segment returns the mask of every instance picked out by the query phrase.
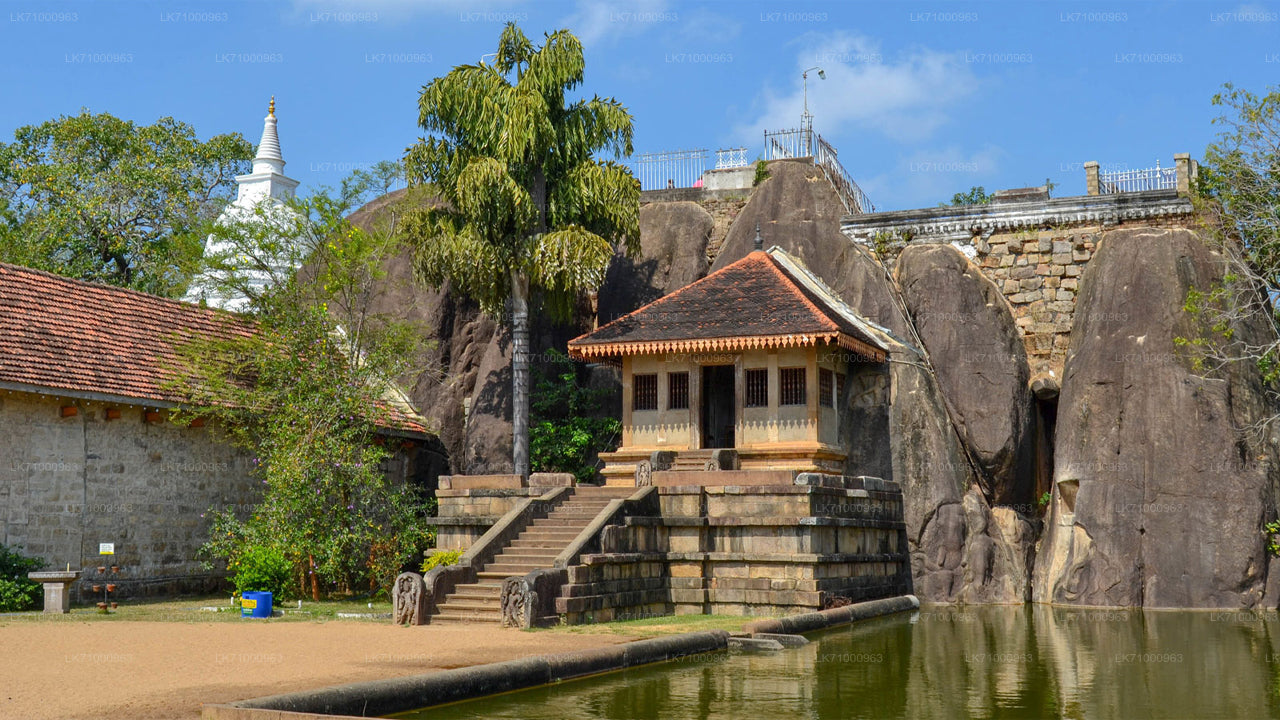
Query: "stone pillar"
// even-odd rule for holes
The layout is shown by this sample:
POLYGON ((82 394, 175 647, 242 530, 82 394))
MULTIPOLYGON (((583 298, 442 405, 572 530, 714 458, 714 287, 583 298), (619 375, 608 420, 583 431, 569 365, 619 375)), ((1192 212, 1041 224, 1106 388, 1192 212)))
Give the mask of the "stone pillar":
POLYGON ((1093 196, 1100 195, 1099 163, 1095 161, 1090 161, 1083 164, 1086 174, 1086 182, 1087 194, 1093 196))
POLYGON ((1193 177, 1194 173, 1194 164, 1190 157, 1189 153, 1178 153, 1174 155, 1176 172, 1176 188, 1179 195, 1189 195, 1192 190, 1193 177))

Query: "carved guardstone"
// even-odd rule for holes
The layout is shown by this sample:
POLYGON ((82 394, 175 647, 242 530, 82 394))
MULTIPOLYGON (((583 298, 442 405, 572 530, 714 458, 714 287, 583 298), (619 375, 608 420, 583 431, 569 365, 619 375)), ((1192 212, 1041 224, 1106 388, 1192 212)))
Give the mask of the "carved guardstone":
POLYGON ((406 572, 399 575, 395 580, 393 592, 393 618, 395 623, 399 625, 423 625, 427 623, 427 604, 428 596, 422 576, 412 572, 406 572))
POLYGON ((501 593, 500 600, 502 611, 502 626, 526 629, 533 626, 535 609, 538 603, 537 593, 533 591, 525 577, 508 577, 504 582, 501 593))
POLYGON ((652 479, 653 467, 651 461, 647 460, 642 460, 637 463, 635 474, 635 483, 636 487, 648 487, 652 485, 652 479))

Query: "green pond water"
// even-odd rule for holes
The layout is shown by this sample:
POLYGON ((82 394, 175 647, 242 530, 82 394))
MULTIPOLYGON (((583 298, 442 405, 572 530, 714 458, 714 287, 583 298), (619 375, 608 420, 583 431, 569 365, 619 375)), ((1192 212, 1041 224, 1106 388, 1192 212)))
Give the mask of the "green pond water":
POLYGON ((560 720, 596 718, 788 720, 792 718, 1180 718, 1280 718, 1280 620, 1276 613, 1076 610, 1041 607, 926 608, 811 635, 809 646, 766 654, 719 652, 396 716, 417 719, 505 718, 560 720))

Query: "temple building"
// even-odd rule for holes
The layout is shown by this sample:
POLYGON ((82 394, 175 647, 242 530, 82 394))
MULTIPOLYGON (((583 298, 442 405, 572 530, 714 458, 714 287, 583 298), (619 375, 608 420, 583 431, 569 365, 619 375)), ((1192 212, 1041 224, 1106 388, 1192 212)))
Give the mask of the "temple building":
POLYGON ((569 354, 578 359, 619 363, 623 382, 622 441, 616 452, 602 454, 607 483, 631 485, 638 472, 646 482, 650 471, 691 469, 769 471, 778 473, 745 473, 732 482, 786 482, 797 472, 844 473, 846 454, 840 447, 840 412, 849 363, 884 363, 888 349, 885 331, 859 316, 795 258, 776 247, 763 251, 758 248, 741 260, 568 343, 569 354))
MULTIPOLYGON (((262 134, 250 173, 236 177, 238 188, 236 199, 225 208, 218 221, 222 225, 250 221, 278 222, 283 225, 294 219, 287 204, 294 196, 299 182, 284 175, 285 162, 281 153, 275 113, 275 100, 272 96, 262 134)), ((193 281, 184 300, 233 311, 242 311, 248 307, 248 297, 219 289, 215 270, 206 270, 193 281)), ((236 258, 236 249, 229 243, 210 235, 203 255, 207 258, 225 256, 243 268, 250 266, 247 258, 236 258)), ((296 271, 297 267, 274 267, 270 271, 254 268, 247 271, 253 291, 260 291, 272 283, 272 276, 285 277, 296 271)))

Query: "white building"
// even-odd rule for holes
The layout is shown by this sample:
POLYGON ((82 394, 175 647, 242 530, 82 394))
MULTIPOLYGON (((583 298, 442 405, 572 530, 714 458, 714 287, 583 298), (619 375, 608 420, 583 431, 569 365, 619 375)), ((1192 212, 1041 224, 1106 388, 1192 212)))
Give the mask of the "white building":
MULTIPOLYGON (((260 142, 249 174, 237 176, 238 191, 236 199, 224 210, 218 221, 221 225, 230 226, 248 221, 287 225, 295 223, 299 219, 286 203, 293 198, 299 182, 284 175, 284 161, 280 149, 273 96, 266 116, 260 142)), ((211 235, 207 242, 203 257, 229 260, 249 277, 250 292, 262 291, 276 278, 291 274, 297 269, 294 263, 281 260, 293 256, 288 252, 254 253, 252 258, 244 247, 211 235), (264 255, 268 257, 266 267, 262 266, 264 255)), ((219 290, 216 286, 219 271, 206 270, 194 279, 184 300, 195 303, 204 302, 209 306, 242 312, 248 305, 248 297, 243 293, 219 290)))

